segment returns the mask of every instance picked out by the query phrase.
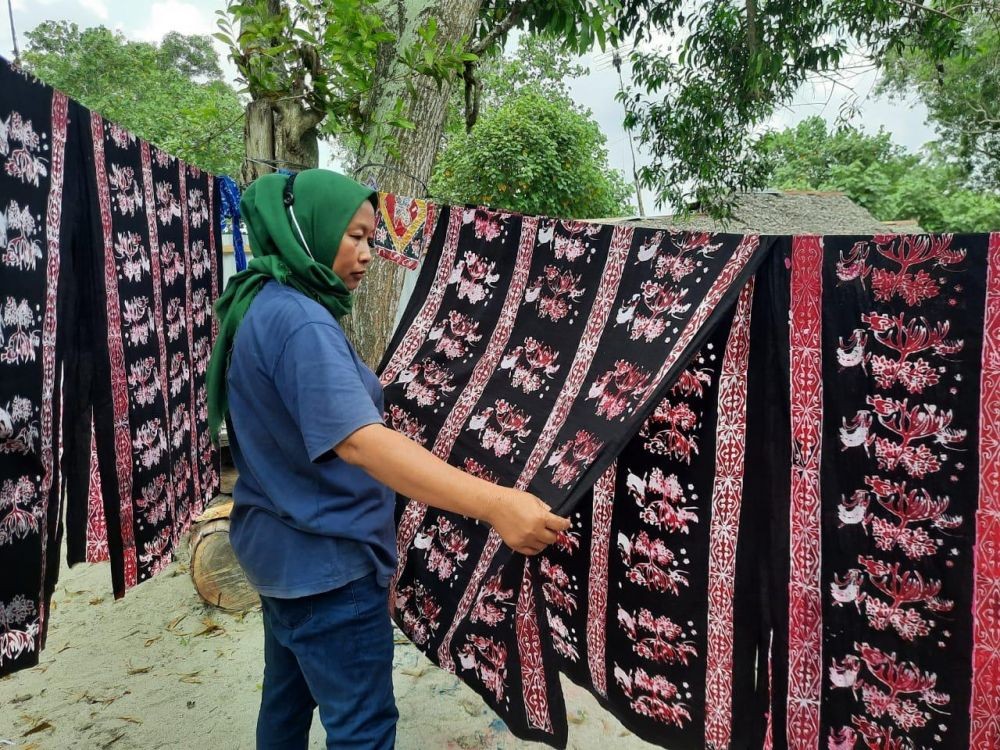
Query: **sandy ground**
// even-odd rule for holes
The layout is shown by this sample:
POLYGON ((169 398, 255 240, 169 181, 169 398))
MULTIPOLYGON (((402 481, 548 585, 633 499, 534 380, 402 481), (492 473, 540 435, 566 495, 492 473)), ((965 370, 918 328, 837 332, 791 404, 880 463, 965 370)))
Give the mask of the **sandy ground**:
MULTIPOLYGON (((155 578, 115 601, 110 592, 110 572, 107 565, 81 565, 63 570, 54 600, 48 644, 37 667, 0 679, 0 750, 9 747, 37 750, 73 748, 127 750, 170 748, 252 749, 260 687, 263 637, 259 611, 235 617, 203 604, 195 592, 183 557, 155 578)), ((401 750, 480 748, 503 750, 546 747, 517 740, 479 697, 455 678, 435 667, 397 632, 393 681, 400 712, 397 747, 401 750)), ((570 724, 569 747, 626 750, 654 747, 635 738, 580 688, 564 681, 570 724)), ((310 748, 325 748, 319 721, 315 719, 310 748)))

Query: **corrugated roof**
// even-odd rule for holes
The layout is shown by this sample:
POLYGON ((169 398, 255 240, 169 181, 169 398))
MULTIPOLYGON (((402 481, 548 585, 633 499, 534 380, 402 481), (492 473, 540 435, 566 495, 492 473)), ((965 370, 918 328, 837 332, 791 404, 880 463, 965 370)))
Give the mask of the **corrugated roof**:
POLYGON ((628 223, 638 227, 742 233, 785 234, 825 234, 911 233, 920 231, 917 225, 906 222, 893 224, 879 221, 841 192, 795 191, 770 191, 740 194, 736 199, 732 219, 718 221, 698 212, 682 218, 671 215, 639 218, 600 219, 605 223, 628 223))

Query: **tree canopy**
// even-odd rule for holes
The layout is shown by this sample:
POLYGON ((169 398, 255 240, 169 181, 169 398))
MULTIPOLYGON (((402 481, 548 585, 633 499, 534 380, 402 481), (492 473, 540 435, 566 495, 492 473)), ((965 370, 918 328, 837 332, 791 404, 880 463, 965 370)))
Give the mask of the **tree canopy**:
POLYGON ((632 192, 620 173, 608 167, 605 137, 596 122, 565 97, 548 93, 536 86, 526 86, 499 105, 482 113, 471 132, 461 132, 453 136, 438 160, 430 187, 432 195, 443 201, 454 203, 479 203, 523 213, 578 218, 593 218, 620 215, 628 211, 628 200, 632 192))
POLYGON ((632 192, 619 171, 609 168, 605 137, 589 111, 572 102, 568 81, 586 73, 586 69, 575 62, 558 40, 546 35, 522 35, 515 52, 505 55, 494 53, 478 59, 479 111, 475 126, 467 132, 463 91, 453 92, 445 135, 430 185, 432 197, 454 203, 480 203, 523 213, 584 218, 605 217, 629 212, 628 202, 632 192))
POLYGON ((236 126, 244 108, 235 90, 223 81, 218 57, 209 37, 168 33, 159 44, 127 40, 123 35, 102 26, 84 29, 68 22, 46 21, 28 33, 23 59, 25 66, 42 80, 167 151, 211 172, 237 174, 244 154, 241 130, 236 126))
POLYGON ((821 117, 813 117, 779 133, 769 134, 762 139, 759 149, 770 170, 770 184, 779 189, 840 190, 883 222, 916 219, 922 228, 929 231, 990 231, 1000 225, 1000 199, 995 194, 968 187, 969 176, 961 164, 935 148, 929 148, 916 155, 892 142, 890 134, 882 130, 872 136, 852 127, 830 128, 821 117))
POLYGON ((656 191, 661 202, 683 207, 691 200, 724 211, 726 198, 736 191, 761 187, 766 182, 767 166, 755 144, 759 128, 778 107, 788 103, 807 80, 830 75, 846 64, 881 64, 891 55, 919 45, 928 59, 936 62, 955 53, 973 8, 984 3, 943 0, 800 0, 796 2, 764 2, 760 0, 723 0, 694 4, 681 0, 632 0, 622 4, 618 20, 622 34, 637 41, 631 55, 634 87, 622 97, 627 110, 627 124, 635 128, 653 161, 642 170, 642 180, 656 191))
POLYGON ((934 125, 942 142, 949 144, 950 151, 964 162, 976 184, 988 189, 1000 189, 1000 3, 982 3, 978 13, 970 15, 954 53, 942 59, 937 59, 919 46, 912 46, 887 58, 881 90, 902 98, 915 94, 927 107, 930 122, 934 125))

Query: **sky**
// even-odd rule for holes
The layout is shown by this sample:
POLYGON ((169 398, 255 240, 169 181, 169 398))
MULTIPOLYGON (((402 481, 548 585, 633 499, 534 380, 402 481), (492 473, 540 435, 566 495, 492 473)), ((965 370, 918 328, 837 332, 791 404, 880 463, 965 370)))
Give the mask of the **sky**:
MULTIPOLYGON (((15 22, 20 43, 24 44, 24 33, 45 20, 68 20, 84 26, 104 25, 119 30, 128 38, 155 42, 169 31, 209 34, 216 31, 216 11, 225 8, 225 0, 200 0, 196 2, 175 0, 12 0, 15 22)), ((860 107, 852 123, 874 134, 881 126, 890 132, 897 143, 913 151, 934 138, 933 130, 925 123, 926 112, 920 103, 902 103, 874 97, 871 92, 876 82, 875 74, 869 71, 858 75, 843 75, 835 82, 826 80, 805 86, 790 105, 776 113, 769 126, 780 129, 813 115, 819 115, 831 122, 835 121, 844 104, 857 97, 860 107)), ((577 101, 590 109, 607 137, 610 165, 632 178, 632 162, 629 139, 622 126, 623 109, 614 97, 619 88, 618 75, 605 56, 598 52, 582 58, 580 62, 591 70, 588 76, 569 82, 570 90, 577 101)), ((0 30, 0 54, 10 57, 12 53, 11 31, 4 12, 0 30)), ((321 165, 337 168, 329 149, 321 145, 321 165)), ((647 213, 662 212, 664 207, 654 205, 647 195, 646 204, 647 213)), ((636 144, 639 166, 647 161, 636 144)), ((223 66, 231 75, 235 72, 230 64, 223 66)))

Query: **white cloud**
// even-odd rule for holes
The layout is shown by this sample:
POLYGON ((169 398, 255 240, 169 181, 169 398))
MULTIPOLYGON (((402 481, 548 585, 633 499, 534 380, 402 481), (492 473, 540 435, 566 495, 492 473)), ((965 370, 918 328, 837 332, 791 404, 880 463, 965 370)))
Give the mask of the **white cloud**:
POLYGON ((149 9, 149 19, 145 25, 137 29, 129 36, 146 41, 159 41, 167 32, 176 31, 185 34, 209 34, 215 32, 215 24, 212 15, 205 12, 196 5, 178 0, 162 0, 151 5, 149 9))
POLYGON ((102 20, 107 20, 109 17, 109 10, 105 0, 78 0, 79 4, 85 9, 93 13, 102 20))

